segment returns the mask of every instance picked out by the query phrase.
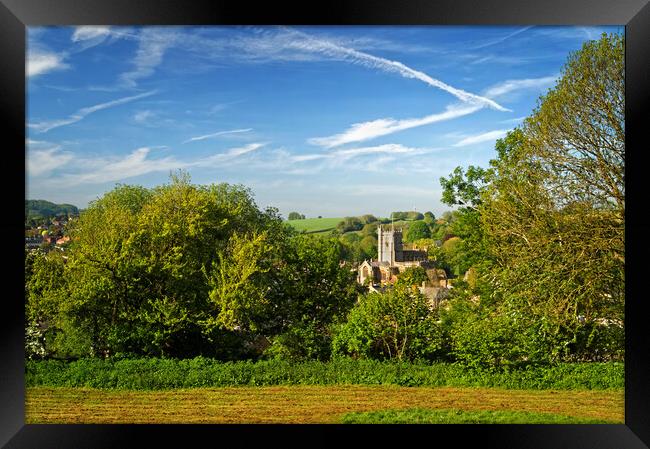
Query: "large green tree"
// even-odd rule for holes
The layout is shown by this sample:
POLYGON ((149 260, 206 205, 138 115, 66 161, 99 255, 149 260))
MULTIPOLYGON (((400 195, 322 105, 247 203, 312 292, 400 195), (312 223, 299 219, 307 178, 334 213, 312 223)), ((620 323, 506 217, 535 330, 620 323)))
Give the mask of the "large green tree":
POLYGON ((624 264, 624 122, 623 37, 614 33, 589 42, 570 56, 555 87, 539 99, 538 106, 522 125, 497 142, 497 156, 487 169, 457 170, 443 182, 445 202, 461 206, 453 232, 473 244, 465 247, 471 259, 485 259, 478 277, 483 288, 480 295, 482 307, 490 307, 480 313, 483 328, 506 322, 505 316, 513 317, 529 331, 529 343, 517 356, 528 360, 595 359, 621 355, 623 347, 624 264))

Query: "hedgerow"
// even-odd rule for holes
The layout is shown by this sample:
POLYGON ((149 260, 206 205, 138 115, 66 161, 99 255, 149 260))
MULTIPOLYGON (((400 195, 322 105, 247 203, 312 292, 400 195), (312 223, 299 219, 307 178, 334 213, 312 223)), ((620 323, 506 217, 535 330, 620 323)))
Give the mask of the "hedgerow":
POLYGON ((290 362, 280 360, 223 362, 201 357, 191 359, 171 359, 153 358, 131 359, 81 359, 69 362, 57 360, 26 360, 26 383, 27 387, 38 386, 84 387, 109 389, 156 390, 180 388, 291 385, 371 385, 489 387, 512 389, 535 389, 583 390, 624 389, 624 365, 618 362, 598 363, 568 363, 551 366, 530 366, 515 370, 499 372, 468 368, 458 364, 414 362, 410 363, 370 360, 358 360, 340 357, 327 362, 314 361, 290 362))

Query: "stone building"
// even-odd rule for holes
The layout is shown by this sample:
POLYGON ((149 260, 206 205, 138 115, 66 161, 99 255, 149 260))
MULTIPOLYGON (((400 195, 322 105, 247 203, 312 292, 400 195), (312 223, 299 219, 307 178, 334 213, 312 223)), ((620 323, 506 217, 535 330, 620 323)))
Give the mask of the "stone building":
POLYGON ((402 230, 396 230, 392 228, 385 228, 380 225, 377 230, 378 234, 378 255, 377 260, 366 260, 358 266, 357 280, 360 284, 365 285, 372 291, 382 291, 384 287, 395 282, 400 273, 410 267, 421 267, 426 270, 428 281, 423 283, 419 288, 422 293, 436 303, 446 295, 448 286, 447 277, 445 271, 437 267, 428 259, 426 251, 414 249, 408 250, 404 248, 402 237, 402 230))

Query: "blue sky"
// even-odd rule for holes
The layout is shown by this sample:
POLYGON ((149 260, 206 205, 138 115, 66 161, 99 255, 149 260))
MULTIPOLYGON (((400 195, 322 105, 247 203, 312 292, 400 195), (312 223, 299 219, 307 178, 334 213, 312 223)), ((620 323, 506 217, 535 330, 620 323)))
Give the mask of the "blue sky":
POLYGON ((32 27, 28 28, 26 179, 27 198, 72 203, 82 208, 118 183, 153 186, 168 182, 170 170, 188 170, 194 183, 237 182, 252 188, 258 207, 276 206, 284 216, 295 210, 309 217, 372 214, 383 217, 396 210, 432 211, 437 215, 450 208, 442 204, 439 177, 448 175, 456 166, 485 165, 495 155, 494 142, 533 111, 539 97, 554 85, 569 54, 604 32, 623 33, 623 27, 468 26, 188 27, 32 27))

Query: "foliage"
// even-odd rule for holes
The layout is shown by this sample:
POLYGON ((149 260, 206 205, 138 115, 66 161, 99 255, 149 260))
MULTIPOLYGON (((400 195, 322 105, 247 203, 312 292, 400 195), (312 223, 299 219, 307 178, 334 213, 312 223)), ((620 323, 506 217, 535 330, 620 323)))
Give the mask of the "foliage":
MULTIPOLYGON (((119 186, 90 205, 70 229, 72 240, 65 264, 59 252, 26 259, 26 297, 29 322, 46 328, 54 336, 46 347, 49 353, 64 357, 124 355, 187 356, 202 354, 226 358, 250 356, 261 350, 254 348, 256 341, 285 333, 290 327, 311 326, 322 334, 332 320, 347 313, 358 293, 354 274, 340 265, 342 246, 336 241, 295 235, 291 228, 284 225, 275 210, 259 211, 246 187, 223 184, 196 186, 182 173, 172 177, 170 184, 150 189, 134 186, 119 186)), ((330 348, 328 340, 320 346, 330 348)))
POLYGON ((360 357, 381 358, 401 360, 411 360, 417 358, 434 358, 441 347, 441 333, 436 321, 436 315, 429 307, 427 299, 414 288, 407 285, 396 285, 395 288, 384 293, 371 293, 361 298, 349 315, 346 324, 341 327, 333 342, 333 352, 337 354, 346 354, 360 357))
POLYGON ((567 363, 554 366, 532 366, 500 372, 472 369, 456 364, 415 362, 411 363, 365 359, 335 358, 327 362, 312 361, 298 362, 280 360, 223 362, 208 358, 199 357, 192 359, 104 359, 90 358, 67 362, 56 360, 26 360, 25 386, 80 387, 132 390, 160 390, 178 388, 194 388, 265 385, 334 385, 338 384, 377 385, 481 387, 495 387, 509 389, 598 390, 611 389, 622 390, 624 386, 624 367, 622 363, 567 363))
POLYGON ((417 240, 429 238, 431 237, 431 233, 429 228, 424 221, 415 221, 409 225, 406 235, 406 242, 414 242, 417 240))
POLYGON ((556 86, 540 99, 537 107, 520 128, 516 128, 496 143, 497 157, 486 170, 472 167, 465 174, 459 167, 449 178, 440 180, 444 190, 443 200, 451 205, 461 205, 450 231, 461 239, 447 255, 448 262, 460 272, 472 268, 472 286, 456 285, 455 293, 462 296, 459 286, 467 289, 466 297, 480 298, 481 307, 457 319, 459 324, 450 331, 454 355, 465 363, 495 366, 526 362, 552 363, 562 360, 593 360, 620 359, 623 353, 624 257, 624 212, 623 37, 618 35, 605 35, 599 40, 586 43, 581 50, 571 55, 556 86))
POLYGON ((624 190, 623 173, 624 157, 622 64, 624 55, 622 36, 604 36, 598 41, 589 42, 578 52, 571 56, 556 87, 541 99, 538 107, 520 130, 512 131, 497 147, 499 158, 492 162, 494 176, 481 207, 481 218, 496 265, 492 275, 495 286, 509 286, 500 293, 510 307, 534 317, 536 325, 545 328, 558 343, 553 352, 560 358, 574 357, 586 352, 603 352, 604 348, 593 347, 595 340, 580 337, 585 327, 592 328, 601 320, 609 320, 622 329, 624 297, 624 190))
POLYGON ((422 220, 425 216, 419 212, 415 211, 397 211, 391 213, 390 218, 393 220, 422 220))
POLYGON ((353 231, 358 231, 362 229, 364 224, 358 217, 345 217, 342 221, 337 224, 336 229, 341 233, 353 231))
POLYGON ((481 203, 480 197, 486 186, 487 182, 488 171, 479 167, 469 165, 465 173, 461 167, 456 167, 449 178, 441 177, 440 181, 443 191, 442 198, 442 202, 448 205, 458 205, 470 208, 474 208, 481 203))
POLYGON ((399 274, 396 284, 397 286, 414 287, 412 286, 419 287, 423 282, 428 281, 426 270, 421 267, 417 266, 415 267, 409 267, 399 274))
POLYGON ((290 212, 288 216, 288 220, 296 220, 305 219, 305 215, 301 214, 297 212, 290 212))
POLYGON ((374 215, 368 214, 366 214, 359 217, 362 223, 367 224, 374 223, 378 221, 376 217, 374 215))

